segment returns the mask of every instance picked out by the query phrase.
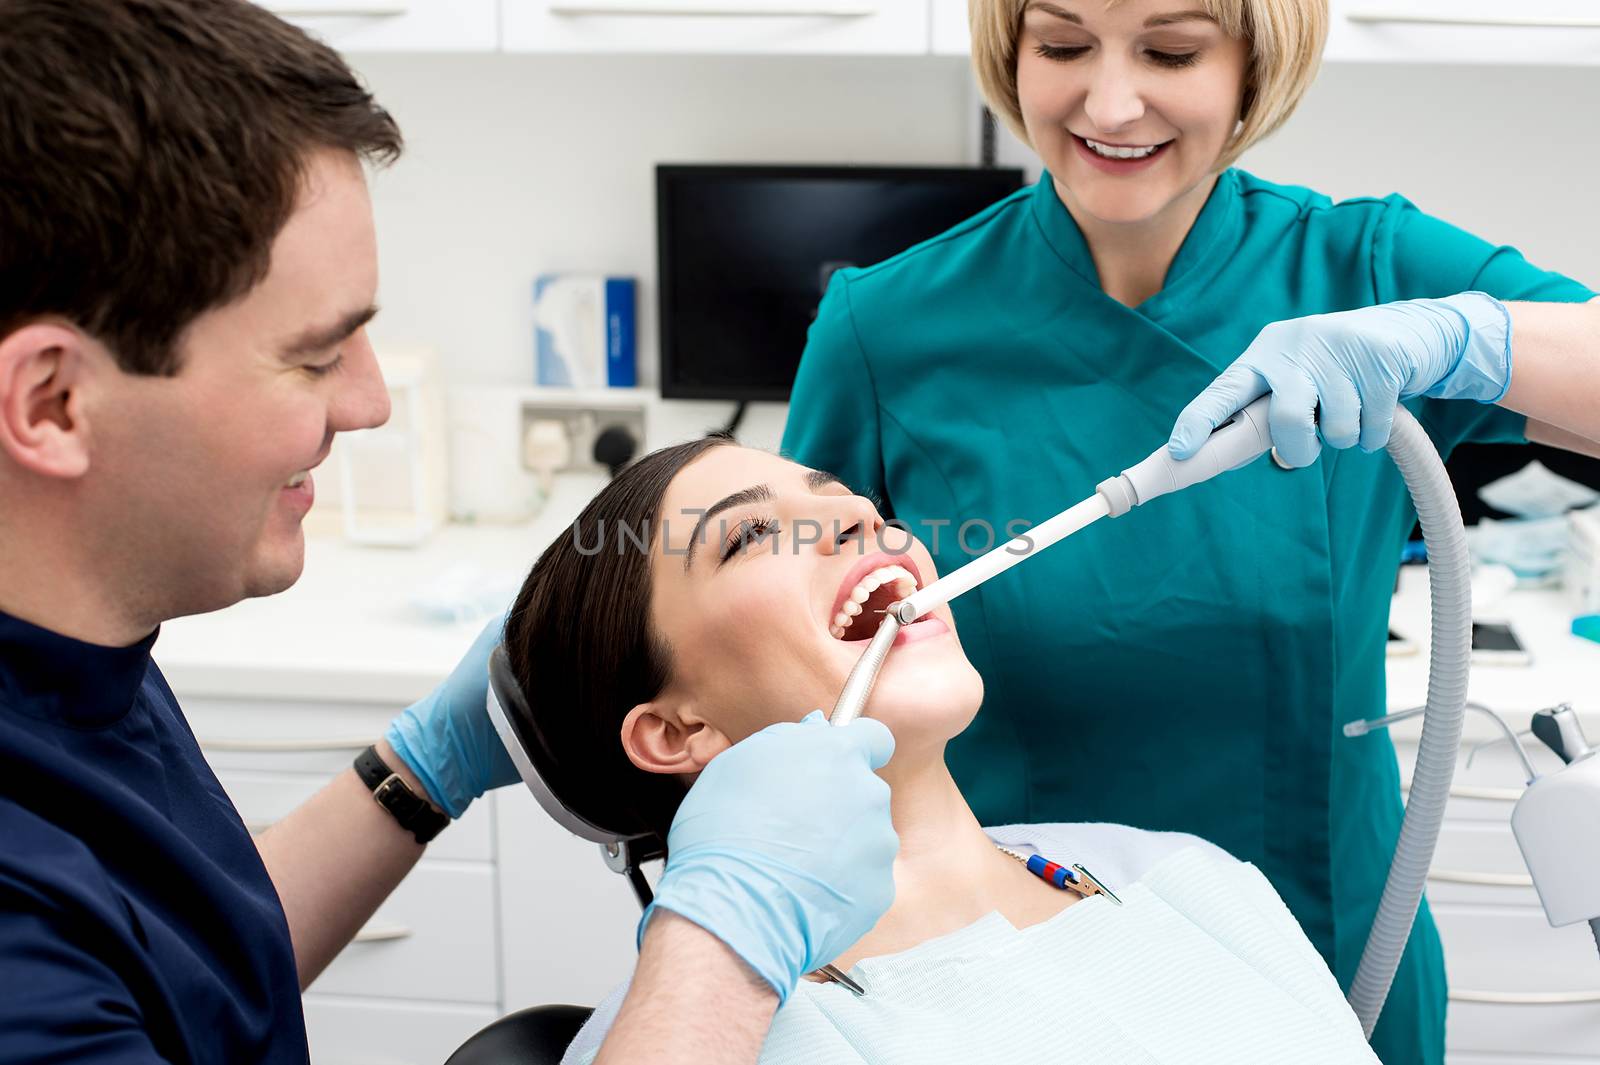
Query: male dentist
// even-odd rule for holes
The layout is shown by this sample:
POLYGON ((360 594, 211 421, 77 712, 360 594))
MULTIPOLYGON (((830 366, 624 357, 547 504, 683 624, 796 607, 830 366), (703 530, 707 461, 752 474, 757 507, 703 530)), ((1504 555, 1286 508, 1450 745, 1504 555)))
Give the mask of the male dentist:
MULTIPOLYGON (((304 1064, 308 1055, 299 996, 417 861, 427 841, 487 789, 517 779, 485 716, 486 656, 497 634, 490 630, 441 689, 403 713, 361 760, 254 842, 211 773, 150 652, 162 621, 289 589, 303 568, 301 521, 312 502, 312 474, 338 432, 382 424, 389 402, 363 327, 375 313, 376 249, 362 160, 386 163, 401 153, 401 134, 334 52, 245 0, 0 0, 0 650, 0 1062, 304 1064)), ((867 930, 890 902, 895 847, 886 787, 871 771, 888 759, 893 741, 877 722, 833 730, 816 718, 771 729, 732 749, 692 789, 679 816, 695 820, 677 881, 720 900, 698 924, 676 915, 670 890, 647 927, 633 993, 603 1054, 607 1060, 752 1061, 778 1002, 802 973, 867 930)))

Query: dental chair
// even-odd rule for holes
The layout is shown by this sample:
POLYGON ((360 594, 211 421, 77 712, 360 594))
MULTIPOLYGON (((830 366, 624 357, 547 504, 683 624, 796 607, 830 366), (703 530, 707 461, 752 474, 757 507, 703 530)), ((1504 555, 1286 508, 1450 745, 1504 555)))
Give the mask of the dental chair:
MULTIPOLYGON (((642 909, 648 906, 654 895, 639 866, 666 856, 659 839, 609 829, 601 823, 604 819, 574 808, 557 796, 560 775, 543 737, 539 734, 503 647, 496 647, 490 658, 488 709, 491 720, 525 783, 543 810, 559 825, 577 836, 597 844, 607 867, 627 878, 642 909)), ((452 1065, 557 1065, 566 1049, 592 1011, 591 1007, 568 1005, 544 1005, 527 1008, 499 1019, 467 1040, 445 1063, 452 1065)))

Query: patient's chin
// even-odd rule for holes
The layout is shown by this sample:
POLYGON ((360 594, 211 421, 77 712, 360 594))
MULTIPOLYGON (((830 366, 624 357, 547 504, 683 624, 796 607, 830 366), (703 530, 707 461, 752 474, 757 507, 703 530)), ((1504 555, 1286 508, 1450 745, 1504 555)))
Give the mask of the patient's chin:
POLYGON ((974 720, 982 701, 983 684, 975 669, 962 660, 960 669, 950 668, 916 670, 909 668, 894 671, 892 654, 867 705, 866 714, 883 722, 894 734, 899 745, 923 741, 944 742, 962 733, 974 720))

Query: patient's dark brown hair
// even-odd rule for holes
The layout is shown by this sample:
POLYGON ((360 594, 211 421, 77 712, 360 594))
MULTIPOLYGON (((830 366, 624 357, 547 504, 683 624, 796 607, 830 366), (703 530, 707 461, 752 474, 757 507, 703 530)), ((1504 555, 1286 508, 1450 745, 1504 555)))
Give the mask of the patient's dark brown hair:
POLYGON ((634 706, 657 698, 670 676, 670 647, 650 626, 652 556, 663 497, 676 474, 711 448, 733 444, 727 437, 711 437, 654 451, 619 473, 535 563, 510 612, 503 640, 513 673, 526 698, 532 718, 524 732, 544 747, 546 765, 554 766, 551 788, 572 809, 605 829, 665 839, 685 790, 678 778, 641 771, 628 760, 620 740, 621 723, 634 706))

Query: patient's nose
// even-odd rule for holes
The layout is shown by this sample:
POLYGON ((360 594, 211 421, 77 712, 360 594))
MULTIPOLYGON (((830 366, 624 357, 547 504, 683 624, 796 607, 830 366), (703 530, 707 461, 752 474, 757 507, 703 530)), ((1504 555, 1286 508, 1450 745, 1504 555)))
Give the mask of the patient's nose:
POLYGON ((850 552, 864 554, 879 548, 878 540, 886 524, 870 500, 858 496, 841 497, 841 505, 832 517, 820 543, 823 554, 834 555, 850 552))

